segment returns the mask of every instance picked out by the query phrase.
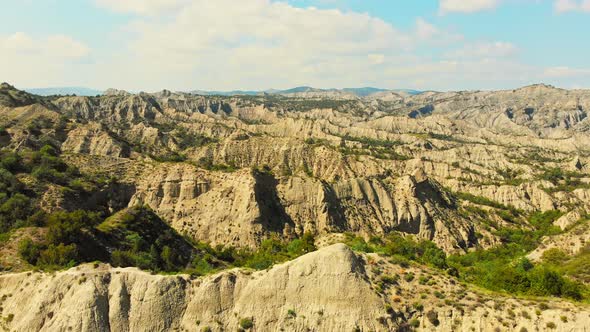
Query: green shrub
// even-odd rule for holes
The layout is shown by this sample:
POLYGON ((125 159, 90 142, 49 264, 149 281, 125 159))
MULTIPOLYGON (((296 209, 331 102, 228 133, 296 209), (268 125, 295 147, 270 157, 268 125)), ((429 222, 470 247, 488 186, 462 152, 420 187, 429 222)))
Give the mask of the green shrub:
POLYGON ((471 202, 472 203, 492 207, 500 210, 504 210, 509 211, 512 215, 516 216, 520 214, 520 211, 519 211, 513 207, 510 207, 497 202, 491 200, 485 197, 473 195, 473 194, 461 192, 455 193, 455 194, 459 199, 471 202))
POLYGON ((51 244, 45 250, 41 251, 38 261, 38 265, 44 267, 53 268, 70 267, 75 265, 77 257, 77 248, 75 244, 66 245, 62 244, 57 245, 51 244))
POLYGON ((17 192, 16 194, 6 200, 0 204, 0 233, 6 232, 17 225, 24 225, 27 218, 31 213, 32 209, 30 199, 26 196, 17 192))
POLYGON ((261 269, 265 269, 273 265, 273 264, 295 258, 301 255, 315 250, 314 237, 309 234, 305 234, 301 239, 297 239, 290 242, 281 241, 273 238, 262 241, 260 248, 256 251, 246 254, 244 265, 248 267, 260 270, 261 269))
POLYGON ((36 244, 29 238, 25 238, 19 243, 18 248, 18 252, 21 257, 30 264, 35 265, 40 257, 41 247, 36 244))
POLYGON ((390 276, 384 275, 382 276, 381 277, 381 281, 386 284, 392 285, 397 284, 398 279, 399 281, 399 277, 398 275, 390 276))
POLYGON ((418 328, 420 325, 420 321, 418 319, 414 318, 412 319, 408 322, 408 325, 413 328, 418 328))
POLYGON ((81 210, 71 212, 67 212, 61 211, 53 213, 47 218, 48 230, 47 239, 51 244, 67 243, 65 244, 74 243, 80 239, 82 230, 90 228, 96 225, 101 221, 97 214, 96 214, 81 210))
POLYGON ((445 296, 442 292, 438 291, 434 291, 433 295, 438 298, 440 299, 444 299, 445 297, 445 296))
POLYGON ((246 330, 250 329, 254 326, 252 318, 242 318, 241 320, 240 318, 239 324, 242 329, 246 330))
POLYGON ((426 316, 429 321, 432 325, 437 326, 441 323, 440 322, 438 318, 438 314, 435 311, 431 310, 426 313, 426 316))
POLYGON ((132 252, 120 250, 114 250, 111 255, 111 262, 113 266, 120 267, 126 267, 135 266, 136 261, 135 256, 132 252))
POLYGON ((567 254, 562 250, 558 248, 552 248, 543 252, 542 257, 541 257, 543 262, 553 265, 559 265, 566 261, 569 258, 567 254))

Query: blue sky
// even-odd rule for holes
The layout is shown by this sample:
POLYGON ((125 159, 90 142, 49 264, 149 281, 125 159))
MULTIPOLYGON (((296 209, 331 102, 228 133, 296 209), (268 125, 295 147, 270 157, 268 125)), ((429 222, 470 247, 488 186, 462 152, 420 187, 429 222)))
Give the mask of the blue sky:
POLYGON ((24 88, 56 86, 84 86, 101 89, 112 87, 131 90, 253 89, 286 88, 301 85, 338 88, 367 86, 443 90, 484 89, 508 89, 541 82, 567 88, 590 88, 590 44, 586 41, 590 28, 590 0, 292 0, 285 2, 265 0, 22 0, 6 2, 0 14, 0 79, 24 88))

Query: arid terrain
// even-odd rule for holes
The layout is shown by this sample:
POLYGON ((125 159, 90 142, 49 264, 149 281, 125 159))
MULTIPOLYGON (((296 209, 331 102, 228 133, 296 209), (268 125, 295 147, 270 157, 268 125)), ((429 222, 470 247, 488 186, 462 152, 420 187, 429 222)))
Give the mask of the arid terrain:
POLYGON ((0 274, 0 328, 9 331, 381 331, 585 331, 590 325, 590 103, 590 90, 565 90, 542 84, 505 91, 421 92, 383 91, 361 96, 351 91, 305 89, 290 93, 222 96, 172 92, 138 93, 110 90, 97 97, 31 95, 5 83, 0 86, 0 274))

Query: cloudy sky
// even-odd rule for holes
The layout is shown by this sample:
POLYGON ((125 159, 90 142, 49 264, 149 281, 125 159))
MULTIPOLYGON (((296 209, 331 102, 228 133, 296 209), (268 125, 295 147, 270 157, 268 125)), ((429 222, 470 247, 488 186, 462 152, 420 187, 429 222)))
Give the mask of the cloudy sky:
POLYGON ((111 87, 139 91, 208 89, 213 90, 284 88, 306 85, 322 88, 374 86, 378 87, 444 90, 475 89, 506 89, 542 82, 566 88, 590 88, 590 0, 218 0, 1 0, 0 24, 0 79, 22 88, 68 86, 81 86, 103 89, 111 87))

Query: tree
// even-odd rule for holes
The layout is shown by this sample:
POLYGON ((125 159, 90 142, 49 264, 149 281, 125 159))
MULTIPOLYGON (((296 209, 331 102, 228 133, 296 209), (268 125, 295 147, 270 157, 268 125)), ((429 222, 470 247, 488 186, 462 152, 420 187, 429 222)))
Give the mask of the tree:
POLYGON ((175 266, 176 256, 175 252, 168 246, 164 246, 161 253, 161 257, 164 265, 164 268, 168 271, 170 271, 174 270, 175 266))
POLYGON ((31 208, 30 205, 30 199, 23 194, 17 193, 0 205, 0 233, 6 232, 15 225, 20 223, 24 224, 24 222, 27 218, 30 213, 31 208))
POLYGON ((446 255, 443 250, 437 248, 434 244, 428 247, 424 252, 422 259, 424 263, 429 264, 433 266, 438 268, 443 269, 447 268, 446 255))
POLYGON ((56 150, 53 146, 49 145, 45 145, 39 150, 42 155, 47 156, 52 156, 54 157, 58 155, 57 151, 56 150))
POLYGON ((64 212, 62 211, 51 214, 48 218, 47 223, 49 227, 47 238, 50 243, 54 244, 65 243, 65 244, 74 243, 80 239, 82 229, 94 226, 100 221, 96 214, 81 210, 71 212, 64 212))
POLYGON ((156 246, 152 244, 150 247, 150 250, 149 255, 154 268, 160 266, 160 260, 161 262, 160 255, 156 246))
POLYGON ((39 260, 38 261, 38 265, 44 266, 57 267, 73 266, 75 264, 77 256, 77 248, 75 244, 67 245, 61 243, 57 245, 50 244, 46 250, 41 251, 39 260))
POLYGON ((551 295, 556 296, 560 296, 562 292, 562 288, 564 281, 562 277, 556 272, 545 267, 538 267, 530 271, 532 272, 530 273, 531 287, 531 291, 534 295, 549 296, 551 295))
POLYGON ((25 238, 19 243, 18 248, 18 252, 21 257, 30 264, 36 265, 38 259, 40 255, 40 247, 36 244, 29 238, 25 238))
POLYGON ((568 259, 568 255, 562 250, 558 248, 552 248, 543 252, 542 257, 543 262, 553 265, 559 265, 566 261, 568 259))

